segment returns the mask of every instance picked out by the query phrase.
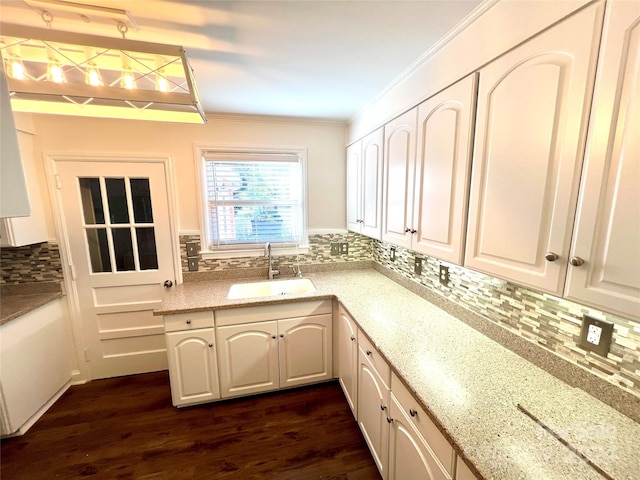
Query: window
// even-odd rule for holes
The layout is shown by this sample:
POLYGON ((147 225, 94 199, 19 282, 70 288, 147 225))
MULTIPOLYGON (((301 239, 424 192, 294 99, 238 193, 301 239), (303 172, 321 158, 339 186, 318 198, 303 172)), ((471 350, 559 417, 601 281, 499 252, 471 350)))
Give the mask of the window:
POLYGON ((269 150, 209 150, 201 150, 205 236, 209 251, 234 250, 248 250, 269 242, 275 246, 297 247, 306 244, 305 197, 305 151, 297 149, 269 150))

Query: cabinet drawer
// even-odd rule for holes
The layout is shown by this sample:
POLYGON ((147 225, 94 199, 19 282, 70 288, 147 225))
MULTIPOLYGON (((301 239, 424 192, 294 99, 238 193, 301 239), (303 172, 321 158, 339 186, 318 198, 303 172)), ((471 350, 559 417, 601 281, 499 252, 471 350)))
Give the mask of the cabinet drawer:
POLYGON ((383 357, 364 334, 360 330, 358 333, 358 343, 360 347, 367 356, 387 388, 391 385, 391 372, 390 367, 383 357))
POLYGON ((452 476, 454 460, 454 451, 452 447, 411 393, 397 376, 394 372, 391 381, 391 389, 392 393, 397 399, 399 404, 417 429, 448 473, 452 476))
POLYGON ((210 328, 214 326, 214 320, 213 311, 200 311, 181 314, 167 315, 164 316, 165 332, 169 332, 186 330, 190 330, 202 328, 210 328))
POLYGON ((286 303, 247 307, 243 307, 220 310, 215 311, 215 318, 216 326, 224 326, 283 319, 287 318, 304 317, 312 315, 327 314, 332 313, 332 300, 320 300, 313 301, 286 303))

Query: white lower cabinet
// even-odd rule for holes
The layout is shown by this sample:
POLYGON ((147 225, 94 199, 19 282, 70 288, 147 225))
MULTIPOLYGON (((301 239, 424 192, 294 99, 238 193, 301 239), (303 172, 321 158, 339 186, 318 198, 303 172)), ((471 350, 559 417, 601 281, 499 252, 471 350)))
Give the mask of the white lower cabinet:
POLYGON ((199 311, 164 316, 165 336, 168 357, 172 402, 174 406, 184 406, 212 401, 220 398, 215 347, 215 339, 213 311, 199 311))
POLYGON ((371 358, 374 352, 360 345, 358 360, 358 424, 371 452, 373 458, 383 478, 387 478, 388 464, 389 430, 388 410, 389 398, 389 387, 376 368, 371 358))
POLYGON ((331 302, 321 301, 263 307, 247 307, 216 312, 218 354, 221 396, 225 398, 251 394, 318 382, 333 378, 332 365, 332 325, 331 302), (250 323, 240 323, 248 319, 258 320, 250 323))
POLYGON ((354 321, 341 304, 338 313, 337 327, 338 331, 336 339, 337 343, 337 376, 345 397, 354 416, 357 420, 357 387, 358 365, 358 350, 357 327, 354 321))
POLYGON ((182 406, 212 401, 220 398, 215 350, 215 341, 214 328, 210 327, 205 329, 169 332, 166 336, 172 397, 173 406, 182 406))
POLYGON ((218 327, 218 342, 220 374, 221 396, 227 397, 257 393, 277 389, 279 384, 278 348, 277 343, 277 321, 271 321, 248 324, 218 327))
MULTIPOLYGON (((388 480, 452 480, 455 474, 456 456, 453 448, 409 391, 391 369, 389 365, 363 333, 358 331, 357 422, 383 479, 388 480)), ((474 479, 473 475, 467 476, 468 468, 463 463, 458 479, 474 479)))
POLYGON ((391 419, 389 449, 389 469, 387 479, 392 480, 417 479, 426 480, 449 480, 453 478, 446 472, 435 458, 426 442, 420 435, 417 429, 411 421, 409 416, 392 393, 389 411, 391 419))

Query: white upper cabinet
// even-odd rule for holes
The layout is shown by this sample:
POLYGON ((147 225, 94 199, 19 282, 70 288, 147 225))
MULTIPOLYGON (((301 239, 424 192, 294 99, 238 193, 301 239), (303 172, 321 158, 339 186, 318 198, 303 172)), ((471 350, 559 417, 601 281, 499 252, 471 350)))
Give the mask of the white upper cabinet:
POLYGON ((640 3, 615 1, 608 4, 594 99, 589 139, 587 147, 566 287, 566 298, 636 319, 640 318, 640 3))
POLYGON ((444 260, 458 264, 462 263, 468 200, 468 188, 472 148, 477 74, 473 74, 431 97, 416 108, 389 122, 385 127, 385 171, 383 240, 444 260))
POLYGON ((348 229, 376 239, 381 239, 382 201, 383 149, 383 128, 380 128, 347 148, 347 217, 348 229))
POLYGON ((0 217, 21 217, 30 215, 30 203, 26 183, 16 131, 15 123, 10 101, 10 96, 4 70, 4 62, 0 62, 0 124, 3 128, 0 128, 0 217))
POLYGON ((476 87, 477 74, 467 77, 424 102, 418 108, 417 156, 415 175, 414 200, 412 229, 416 230, 413 239, 413 250, 460 265, 463 260, 467 216, 468 192, 473 141, 473 127, 475 119, 476 87))
POLYGON ((48 238, 46 228, 45 218, 42 195, 38 182, 40 164, 34 154, 34 135, 26 131, 17 130, 17 134, 24 172, 28 181, 27 185, 31 208, 28 216, 0 219, 0 246, 21 246, 46 242, 48 238))
POLYGON ((384 195, 382 240, 410 249, 413 235, 412 228, 413 185, 414 176, 417 121, 417 109, 416 107, 386 124, 384 130, 384 195))
POLYGON ((596 4, 576 14, 497 59, 480 70, 477 117, 465 262, 465 266, 557 295, 562 294, 568 258, 589 114, 589 109, 599 42, 599 27, 603 4, 596 4))
POLYGON ((347 147, 346 153, 347 157, 346 162, 346 171, 347 193, 346 199, 347 213, 347 229, 357 233, 361 233, 362 191, 361 171, 362 167, 362 139, 347 147))

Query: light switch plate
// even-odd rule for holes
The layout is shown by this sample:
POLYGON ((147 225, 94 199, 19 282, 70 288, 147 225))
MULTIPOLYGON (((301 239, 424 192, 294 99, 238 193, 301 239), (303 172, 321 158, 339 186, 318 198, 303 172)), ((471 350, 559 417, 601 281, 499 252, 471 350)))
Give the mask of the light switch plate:
POLYGON ((198 271, 198 258, 196 257, 192 258, 189 258, 187 259, 188 263, 188 270, 191 271, 198 271))
POLYGON ((421 275, 422 273, 422 262, 423 262, 422 258, 416 257, 414 261, 414 273, 417 275, 421 275))
POLYGON ((186 249, 187 257, 196 257, 199 255, 198 248, 198 243, 196 242, 187 242, 186 245, 186 249))
POLYGON ((583 348, 606 357, 609 351, 613 332, 613 324, 604 320, 595 318, 588 315, 584 315, 581 331, 579 345, 583 348))
POLYGON ((340 244, 338 243, 331 243, 331 256, 340 255, 340 244))

